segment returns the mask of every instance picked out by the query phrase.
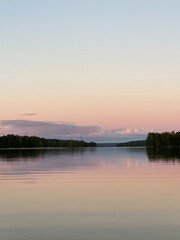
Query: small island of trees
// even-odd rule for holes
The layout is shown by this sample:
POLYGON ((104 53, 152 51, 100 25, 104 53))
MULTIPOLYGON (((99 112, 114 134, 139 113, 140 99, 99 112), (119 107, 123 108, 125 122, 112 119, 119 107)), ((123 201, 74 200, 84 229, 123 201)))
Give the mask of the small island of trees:
POLYGON ((35 136, 28 136, 12 135, 14 134, 10 135, 2 136, 0 138, 0 148, 60 148, 58 147, 66 148, 85 147, 96 147, 96 143, 94 142, 89 142, 74 140, 68 140, 48 139, 42 138, 35 136))

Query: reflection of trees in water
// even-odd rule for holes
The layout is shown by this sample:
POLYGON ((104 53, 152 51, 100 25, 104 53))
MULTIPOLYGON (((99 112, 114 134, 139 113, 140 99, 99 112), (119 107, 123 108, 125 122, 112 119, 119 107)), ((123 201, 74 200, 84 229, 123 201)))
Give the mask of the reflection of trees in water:
POLYGON ((7 175, 11 174, 12 175, 20 175, 35 174, 39 172, 45 172, 74 171, 78 169, 87 168, 97 168, 99 163, 96 159, 91 157, 95 151, 95 148, 86 148, 73 149, 62 149, 36 149, 6 150, 0 150, 0 168, 3 164, 3 174, 7 175))
POLYGON ((156 148, 150 147, 148 148, 147 149, 147 154, 150 161, 157 161, 174 162, 179 162, 180 164, 180 149, 178 146, 177 148, 175 147, 158 148, 156 148))
POLYGON ((0 160, 3 161, 7 161, 11 162, 16 161, 25 161, 32 160, 30 161, 36 160, 39 156, 43 156, 44 154, 44 150, 40 149, 35 149, 31 150, 27 149, 15 150, 15 149, 13 150, 1 150, 0 153, 0 160))
POLYGON ((43 158, 46 156, 51 155, 60 155, 65 154, 73 156, 75 154, 80 153, 78 154, 82 154, 86 151, 94 151, 94 148, 85 148, 87 149, 81 148, 76 148, 69 149, 71 148, 66 148, 62 149, 62 148, 60 149, 14 149, 4 150, 0 150, 0 161, 6 161, 10 162, 19 161, 35 161, 36 159, 43 158))

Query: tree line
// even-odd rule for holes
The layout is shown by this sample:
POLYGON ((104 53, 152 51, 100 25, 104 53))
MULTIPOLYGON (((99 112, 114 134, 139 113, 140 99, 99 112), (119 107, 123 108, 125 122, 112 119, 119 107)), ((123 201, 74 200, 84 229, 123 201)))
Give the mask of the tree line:
POLYGON ((138 140, 136 141, 130 141, 122 143, 119 143, 115 146, 120 147, 145 147, 146 145, 146 140, 138 140))
POLYGON ((148 133, 148 135, 146 141, 146 146, 149 147, 157 148, 170 147, 180 147, 180 132, 176 132, 172 131, 173 132, 154 133, 152 132, 148 133))
POLYGON ((0 138, 0 148, 45 148, 49 147, 53 148, 60 147, 66 147, 70 148, 79 147, 96 147, 96 143, 94 142, 89 142, 74 140, 68 140, 48 139, 42 138, 35 136, 27 136, 13 135, 14 134, 10 135, 2 136, 0 138))

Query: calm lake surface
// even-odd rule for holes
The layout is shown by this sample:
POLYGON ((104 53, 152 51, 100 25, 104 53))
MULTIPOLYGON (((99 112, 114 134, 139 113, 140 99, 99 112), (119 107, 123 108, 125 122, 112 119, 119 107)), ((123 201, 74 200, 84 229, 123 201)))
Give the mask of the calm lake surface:
POLYGON ((10 151, 0 150, 0 240, 180 240, 180 159, 179 154, 174 153, 172 154, 160 152, 148 152, 143 148, 93 148, 95 149, 61 150, 12 150, 10 151))

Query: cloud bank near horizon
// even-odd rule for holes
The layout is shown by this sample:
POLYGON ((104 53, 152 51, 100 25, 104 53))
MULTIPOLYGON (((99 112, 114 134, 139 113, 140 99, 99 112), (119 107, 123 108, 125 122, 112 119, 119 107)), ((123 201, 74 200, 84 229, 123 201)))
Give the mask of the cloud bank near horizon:
POLYGON ((119 128, 113 129, 108 127, 91 125, 78 125, 74 123, 65 122, 57 121, 43 121, 21 120, 0 120, 0 135, 12 134, 27 135, 35 135, 41 137, 49 138, 64 139, 75 139, 79 140, 82 139, 86 141, 94 141, 98 143, 102 142, 123 142, 127 141, 145 139, 149 130, 141 128, 119 128))

